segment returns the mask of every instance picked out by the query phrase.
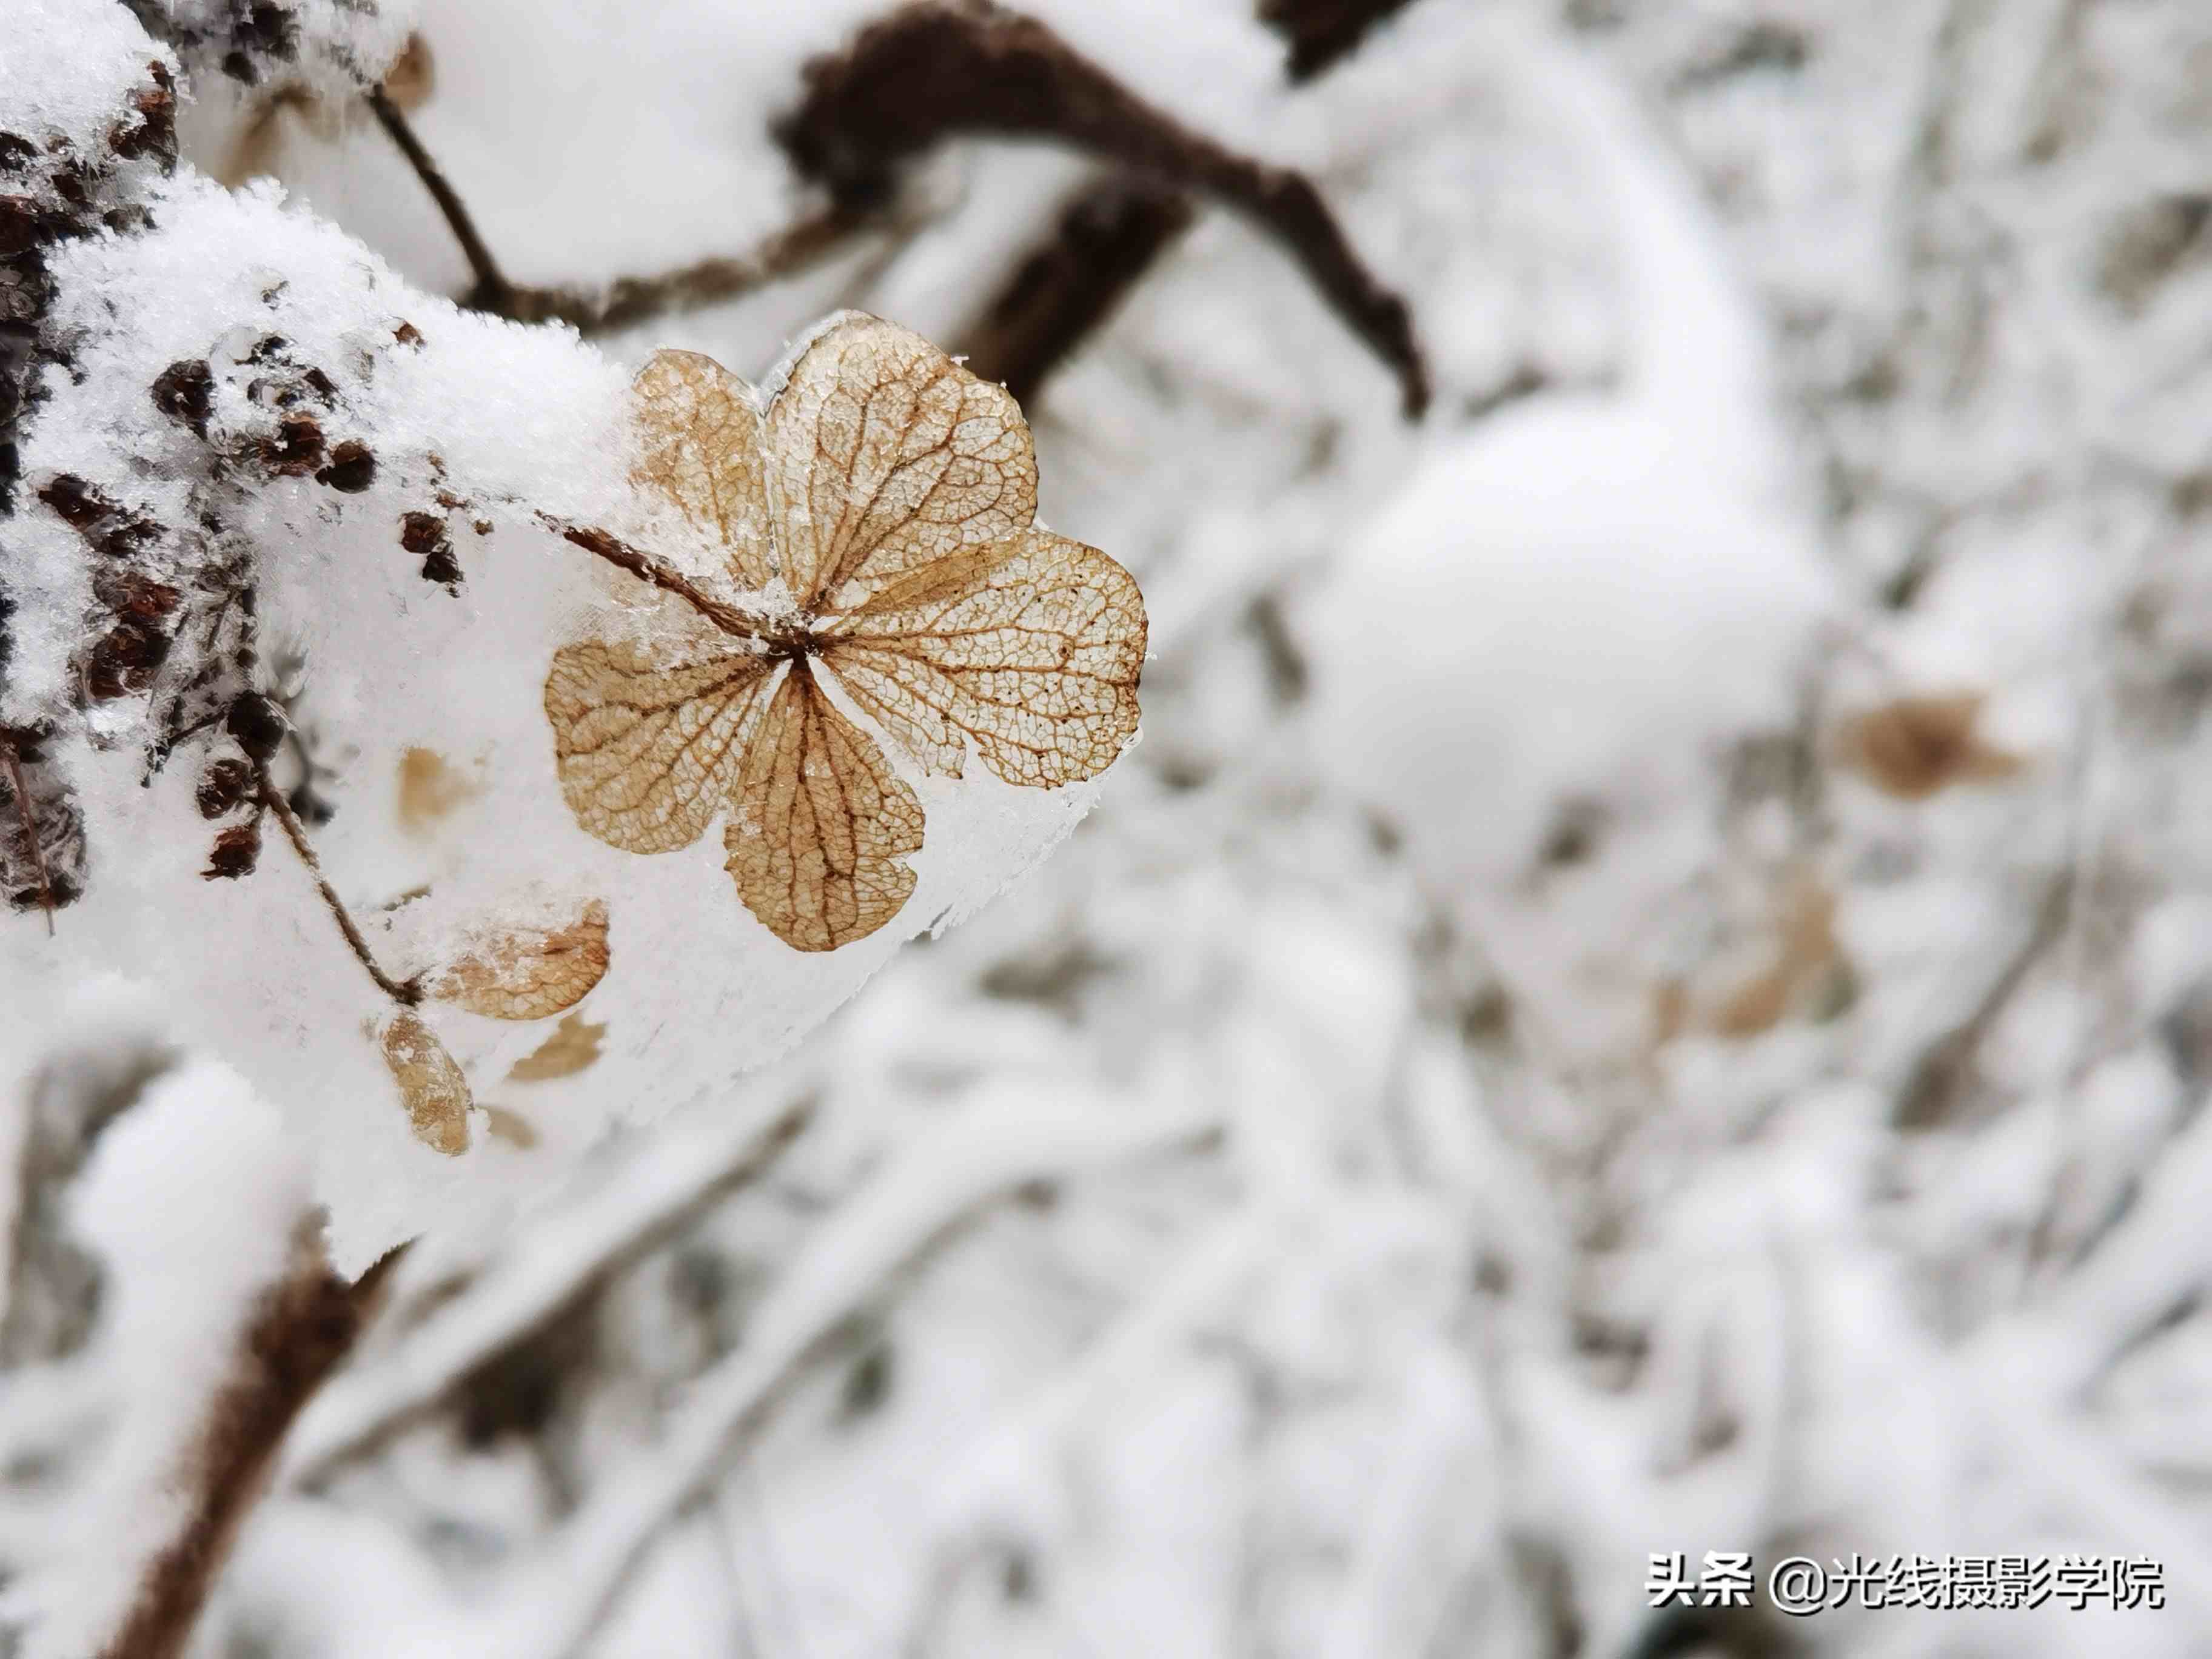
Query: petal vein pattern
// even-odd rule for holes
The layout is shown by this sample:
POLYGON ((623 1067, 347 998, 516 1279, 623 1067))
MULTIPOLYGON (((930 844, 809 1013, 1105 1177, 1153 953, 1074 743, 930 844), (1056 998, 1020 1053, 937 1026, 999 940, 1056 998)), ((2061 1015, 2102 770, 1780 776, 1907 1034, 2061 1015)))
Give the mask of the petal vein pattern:
POLYGON ((931 771, 960 775, 965 738, 971 738, 993 771, 1010 783, 1048 787, 1093 777, 1113 762, 1137 727, 1137 689, 1147 630, 1134 580, 1106 555, 1079 543, 1033 530, 1018 540, 933 565, 887 588, 849 617, 823 657, 856 702, 931 771))
POLYGON ((902 860, 923 845, 923 811, 912 789, 895 774, 878 744, 830 703, 802 660, 781 682, 748 752, 736 811, 725 833, 728 869, 747 908, 785 942, 803 951, 830 951, 873 932, 899 911, 913 890, 917 878, 902 860))
POLYGON ((745 590, 763 589, 774 574, 772 517, 769 505, 763 422, 746 385, 708 356, 690 351, 664 349, 654 353, 632 382, 633 412, 641 447, 633 481, 668 501, 697 531, 726 548, 731 577, 745 590))
POLYGON ((1037 479, 1030 437, 1016 402, 1002 387, 979 380, 920 337, 872 319, 858 318, 834 325, 806 348, 769 409, 768 437, 773 486, 779 502, 786 580, 805 608, 853 582, 871 586, 966 548, 1005 539, 1027 528, 1034 514, 1037 479))
POLYGON ((1134 735, 1147 624, 1134 580, 1102 551, 1035 528, 1036 475, 1030 438, 1016 403, 917 336, 873 317, 846 316, 807 344, 762 416, 752 394, 706 357, 659 352, 635 381, 642 444, 637 479, 727 546, 731 575, 756 590, 781 576, 790 599, 752 612, 697 587, 679 567, 603 529, 548 521, 562 538, 659 592, 698 642, 670 661, 633 644, 587 641, 556 652, 544 692, 563 796, 582 829, 612 846, 641 854, 690 846, 725 807, 726 865, 743 904, 783 941, 804 951, 831 951, 876 931, 900 911, 917 884, 906 859, 922 847, 923 808, 874 735, 825 696, 818 671, 827 667, 866 720, 927 772, 959 776, 971 744, 1000 780, 1043 788, 1095 777, 1134 735))
POLYGON ((671 667, 624 645, 589 641, 556 652, 544 695, 564 798, 581 828, 614 847, 644 854, 673 850, 696 842, 728 798, 740 774, 746 738, 758 718, 771 664, 763 656, 732 655, 671 667))

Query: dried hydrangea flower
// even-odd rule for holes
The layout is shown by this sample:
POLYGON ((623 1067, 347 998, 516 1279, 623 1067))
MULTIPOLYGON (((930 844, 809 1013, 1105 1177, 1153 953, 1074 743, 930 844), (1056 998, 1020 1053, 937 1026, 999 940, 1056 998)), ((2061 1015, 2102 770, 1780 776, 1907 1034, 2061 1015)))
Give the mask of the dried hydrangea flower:
POLYGON ((612 846, 645 854, 690 846, 723 813, 727 866, 746 908, 794 949, 829 951, 870 934, 899 912, 916 883, 906 859, 923 844, 923 808, 872 732, 842 714, 822 687, 830 675, 856 708, 926 772, 958 776, 970 743, 995 775, 1014 784, 1048 788, 1097 775, 1134 734, 1146 622, 1134 580, 1103 552, 1034 527, 1036 475, 1030 434, 1015 401, 908 331, 855 314, 815 337, 767 403, 705 356, 664 350, 650 359, 633 386, 644 452, 635 477, 723 549, 728 578, 757 608, 721 602, 605 532, 570 530, 568 537, 659 588, 684 647, 668 656, 618 641, 585 641, 556 652, 544 692, 564 798, 582 828, 612 846))

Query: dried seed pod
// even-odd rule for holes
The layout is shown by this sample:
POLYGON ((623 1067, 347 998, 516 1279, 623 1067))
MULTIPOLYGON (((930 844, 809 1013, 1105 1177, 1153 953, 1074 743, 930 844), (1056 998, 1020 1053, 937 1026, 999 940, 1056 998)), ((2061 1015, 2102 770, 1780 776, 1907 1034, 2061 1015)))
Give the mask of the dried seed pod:
POLYGON ((361 493, 373 486, 377 465, 373 453, 359 441, 347 440, 331 447, 330 464, 314 473, 318 482, 344 493, 361 493))
POLYGON ((261 848, 260 821, 258 815, 245 823, 225 829, 217 836, 206 867, 201 872, 204 879, 236 879, 252 872, 256 868, 261 848))
POLYGON ((152 384, 152 397, 157 409, 169 418, 185 425, 199 436, 205 437, 212 408, 212 373, 207 362, 202 360, 183 360, 172 363, 152 384))
POLYGON ((274 757, 289 731, 289 724, 281 708, 270 697, 257 692, 245 692, 232 700, 225 720, 226 730, 237 741, 252 761, 264 763, 274 757))
POLYGON ((196 805, 204 817, 211 819, 224 817, 244 803, 252 790, 252 772, 246 762, 232 756, 213 760, 204 771, 196 791, 196 805))
POLYGON ((282 418, 276 437, 261 441, 258 451, 263 464, 280 476, 300 477, 314 470, 324 456, 324 435, 320 423, 310 416, 294 412, 282 418))

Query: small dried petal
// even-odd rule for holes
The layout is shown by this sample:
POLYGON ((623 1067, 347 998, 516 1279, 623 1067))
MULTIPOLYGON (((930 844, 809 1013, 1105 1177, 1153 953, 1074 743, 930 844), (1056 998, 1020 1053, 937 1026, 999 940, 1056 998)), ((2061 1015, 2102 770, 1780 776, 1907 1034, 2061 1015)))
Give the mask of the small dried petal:
POLYGON ((467 1150, 470 1141, 468 1115, 472 1101, 468 1084, 459 1066, 415 1010, 401 1009, 385 1024, 379 1039, 380 1050, 398 1089, 415 1137, 434 1151, 457 1157, 467 1150))
POLYGON ((418 747, 404 751, 398 768, 397 812, 400 826, 411 834, 422 835, 480 792, 477 785, 434 750, 418 747))
POLYGON ((431 985, 431 995, 485 1017, 513 1020, 544 1018, 573 1006, 595 987, 609 968, 608 908, 603 901, 589 901, 575 921, 558 929, 518 929, 498 937, 450 963, 431 985))
POLYGON ((574 1075, 589 1067, 600 1055, 600 1042, 607 1029, 606 1024, 586 1023, 580 1014, 571 1013, 563 1017, 550 1036, 529 1055, 515 1064, 507 1075, 510 1082, 547 1081, 574 1075))

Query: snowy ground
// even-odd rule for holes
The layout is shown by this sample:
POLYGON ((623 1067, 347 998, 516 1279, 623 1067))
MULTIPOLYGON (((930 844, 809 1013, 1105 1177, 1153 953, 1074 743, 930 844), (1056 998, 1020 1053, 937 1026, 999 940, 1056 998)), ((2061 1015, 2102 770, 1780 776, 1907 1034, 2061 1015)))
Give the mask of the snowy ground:
MULTIPOLYGON (((312 1195, 350 1269, 422 1228, 362 1345, 301 1417, 204 1619, 197 1654, 1479 1656, 2198 1654, 2212 1650, 2212 503, 2211 15, 2185 0, 1578 0, 1567 6, 1420 0, 1304 88, 1243 0, 1030 7, 1127 84, 1225 144, 1309 173, 1369 264, 1410 301, 1436 384, 1425 423, 1272 240, 1210 209, 1030 404, 1045 520, 1133 570, 1150 611, 1142 737, 1075 814, 945 786, 915 929, 1043 862, 957 927, 799 967, 723 915, 720 851, 639 886, 629 948, 665 971, 598 1000, 607 1063, 494 1102, 526 1124, 453 1176, 362 1128, 359 986, 293 865, 212 884, 187 769, 141 789, 120 702, 72 750, 94 842, 84 902, 0 920, 0 1146, 21 1166, 0 1346, 0 1616, 27 1656, 92 1651, 167 1527, 190 1436, 312 1195), (2164 1610, 1744 1612, 1662 1620, 1644 1590, 1653 1554, 2126 1556, 2164 1564, 2164 1610), (102 1122, 81 1172, 41 1163, 41 1122, 102 1122)), ((563 513, 617 512, 603 425, 629 368, 672 345, 762 377, 819 315, 855 306, 953 341, 1090 165, 1035 145, 963 143, 927 164, 925 222, 738 299, 585 343, 454 312, 469 270, 416 177, 325 64, 323 101, 262 112, 221 75, 201 77, 149 263, 124 237, 73 246, 85 364, 25 427, 25 483, 72 468, 177 512, 145 381, 272 282, 301 349, 375 358, 343 404, 380 444, 563 513), (420 362, 356 337, 368 315, 420 324, 420 362), (199 180, 274 172, 289 204, 199 180)), ((806 59, 882 8, 449 0, 419 18, 435 74, 411 119, 516 282, 579 287, 757 246, 807 204, 768 132, 806 59)), ((538 738, 521 669, 576 602, 514 525, 462 540, 465 599, 362 574, 390 543, 297 477, 232 530, 286 556, 272 590, 337 805, 325 854, 348 891, 484 906, 631 879, 618 858, 564 866, 503 760, 538 738), (390 780, 425 747, 466 775, 437 835, 411 838, 390 780), (402 653, 362 617, 418 625, 402 653)), ((0 114, 90 133, 142 64, 129 14, 103 0, 28 0, 33 27, 0 46, 0 114)), ((65 692, 82 543, 26 490, 0 532, 16 638, 0 725, 65 692)), ((482 1024, 447 1033, 468 1066, 507 1066, 539 1040, 482 1024)), ((377 489, 430 488, 392 459, 377 489)))

